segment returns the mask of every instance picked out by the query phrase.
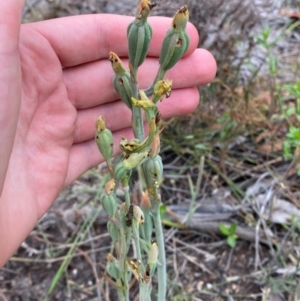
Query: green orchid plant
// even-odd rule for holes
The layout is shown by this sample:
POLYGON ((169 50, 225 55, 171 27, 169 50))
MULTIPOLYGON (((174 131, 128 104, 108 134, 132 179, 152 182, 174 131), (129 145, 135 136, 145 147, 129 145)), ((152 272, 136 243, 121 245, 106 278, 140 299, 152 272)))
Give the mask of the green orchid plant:
POLYGON ((121 159, 115 165, 112 160, 114 143, 112 132, 106 127, 105 120, 101 116, 97 119, 95 139, 99 149, 107 164, 111 178, 106 184, 101 199, 102 205, 109 217, 107 228, 114 244, 114 250, 107 255, 107 263, 106 272, 102 275, 118 292, 119 300, 129 301, 129 283, 134 276, 139 284, 139 300, 151 301, 152 279, 157 270, 158 280, 157 301, 166 301, 167 281, 165 248, 160 213, 160 207, 162 202, 159 190, 163 175, 163 164, 160 154, 160 135, 162 131, 160 123, 160 113, 156 103, 171 95, 172 81, 164 78, 167 71, 173 67, 185 53, 189 45, 189 36, 186 30, 189 13, 186 5, 180 8, 175 15, 170 28, 166 34, 161 49, 159 60, 160 67, 152 84, 147 90, 138 89, 138 69, 146 58, 152 36, 152 30, 147 20, 150 13, 156 4, 147 0, 143 0, 139 3, 135 18, 129 25, 127 31, 129 55, 129 69, 126 69, 119 57, 113 52, 109 52, 109 59, 115 74, 113 78, 113 85, 120 98, 132 112, 132 126, 135 138, 129 140, 122 136, 120 143, 120 148, 123 154, 121 159), (140 205, 133 204, 131 194, 130 179, 133 169, 137 169, 140 176, 141 186, 141 198, 140 205), (132 237, 135 245, 136 260, 132 260, 127 257, 132 237), (123 188, 125 200, 122 204, 117 197, 116 190, 119 186, 123 188), (149 134, 145 138, 144 121, 149 125, 149 134))

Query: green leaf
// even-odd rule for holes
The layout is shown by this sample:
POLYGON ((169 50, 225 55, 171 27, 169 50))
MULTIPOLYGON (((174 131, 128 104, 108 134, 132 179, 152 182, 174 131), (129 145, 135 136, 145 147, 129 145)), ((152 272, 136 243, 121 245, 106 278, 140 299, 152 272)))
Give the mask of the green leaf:
POLYGON ((284 87, 289 93, 297 98, 300 98, 300 82, 297 82, 293 85, 284 85, 284 87))
POLYGON ((160 210, 160 214, 161 218, 163 218, 167 210, 167 206, 163 204, 162 204, 159 209, 160 210))
POLYGON ((292 139, 293 140, 297 140, 297 142, 300 142, 300 128, 292 127, 290 127, 288 134, 287 132, 287 137, 292 139))
POLYGON ((226 240, 228 245, 232 248, 234 248, 236 245, 236 239, 232 236, 228 236, 227 240, 226 240))
POLYGON ((219 226, 219 230, 223 235, 227 236, 231 235, 230 234, 229 230, 226 225, 222 224, 220 225, 219 226))
POLYGON ((237 226, 237 224, 236 223, 232 223, 229 228, 228 231, 229 229, 229 234, 231 235, 235 233, 237 226))
POLYGON ((204 150, 210 150, 210 147, 209 146, 202 143, 199 143, 195 145, 196 150, 197 149, 204 150))
POLYGON ((270 32, 270 28, 268 24, 267 26, 265 26, 262 32, 262 36, 265 41, 269 38, 270 32))
POLYGON ((275 57, 270 57, 269 64, 269 70, 272 75, 275 75, 277 70, 277 65, 278 59, 275 57))
POLYGON ((268 49, 268 45, 265 40, 264 40, 259 37, 257 37, 257 42, 261 45, 266 49, 268 49))
POLYGON ((291 116, 291 115, 295 114, 295 108, 293 107, 291 107, 286 110, 286 114, 287 116, 291 116))

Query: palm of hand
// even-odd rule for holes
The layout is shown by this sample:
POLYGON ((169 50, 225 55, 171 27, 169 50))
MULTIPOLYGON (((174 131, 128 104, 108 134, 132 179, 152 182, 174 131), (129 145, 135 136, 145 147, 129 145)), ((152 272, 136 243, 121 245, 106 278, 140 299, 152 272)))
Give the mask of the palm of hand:
POLYGON ((39 217, 47 210, 58 193, 63 188, 68 168, 69 153, 72 145, 77 112, 68 97, 68 92, 63 80, 63 70, 60 62, 56 54, 52 48, 48 40, 37 32, 29 29, 21 35, 20 46, 20 52, 22 75, 22 97, 18 127, 14 150, 11 158, 11 162, 18 162, 16 166, 11 166, 11 173, 25 173, 22 178, 33 192, 35 197, 37 212, 39 217))

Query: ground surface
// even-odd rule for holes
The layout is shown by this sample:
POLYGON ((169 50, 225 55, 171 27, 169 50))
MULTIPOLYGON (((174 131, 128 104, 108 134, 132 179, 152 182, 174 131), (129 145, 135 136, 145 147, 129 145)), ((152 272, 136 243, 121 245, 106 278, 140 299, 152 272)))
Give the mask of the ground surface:
MULTIPOLYGON (((168 256, 169 300, 225 300, 294 301, 300 299, 299 268, 300 241, 299 237, 300 199, 299 190, 298 161, 284 160, 282 154, 285 137, 291 123, 299 127, 292 114, 289 119, 277 117, 282 113, 282 107, 275 102, 280 94, 281 105, 292 107, 298 100, 282 88, 284 84, 294 83, 296 78, 300 79, 300 32, 298 19, 290 13, 300 12, 299 1, 230 1, 214 0, 200 4, 196 1, 189 1, 191 20, 199 29, 203 45, 214 53, 218 61, 219 69, 216 82, 202 90, 200 109, 191 116, 166 122, 162 147, 165 169, 162 195, 168 209, 164 216, 166 249, 168 256), (278 40, 269 54, 255 38, 261 34, 267 23, 271 29, 270 37, 275 40, 282 31, 283 38, 278 40), (218 229, 221 223, 226 226, 236 224, 237 245, 232 249, 218 229), (195 203, 197 207, 187 227, 183 225, 192 200, 193 190, 196 190, 195 203), (270 76, 268 57, 279 57, 276 75, 270 76), (198 178, 202 178, 198 188, 196 184, 198 178), (195 186, 189 185, 189 176, 195 186), (200 158, 204 158, 202 166, 200 158)), ((99 195, 103 181, 105 168, 101 166, 90 171, 63 192, 50 210, 42 219, 15 255, 0 272, 0 300, 11 301, 58 300, 62 301, 117 300, 114 292, 101 276, 106 264, 106 254, 111 250, 111 241, 106 229, 107 218, 99 206, 99 195)), ((119 13, 132 14, 136 1, 66 0, 39 1, 30 0, 24 11, 24 22, 34 21, 83 13, 119 13)), ((156 14, 172 16, 176 9, 173 1, 161 1, 156 14)), ((132 290, 132 300, 137 300, 136 283, 132 290)))

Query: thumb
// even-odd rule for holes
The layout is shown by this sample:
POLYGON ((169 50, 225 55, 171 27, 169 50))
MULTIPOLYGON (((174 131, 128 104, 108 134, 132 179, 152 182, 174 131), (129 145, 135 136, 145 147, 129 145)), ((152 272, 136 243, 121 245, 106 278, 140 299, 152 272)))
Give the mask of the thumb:
POLYGON ((0 92, 0 139, 1 143, 0 154, 1 161, 0 168, 0 196, 2 190, 10 156, 12 151, 17 124, 19 112, 21 96, 21 73, 19 51, 19 39, 21 19, 22 12, 25 0, 1 0, 0 3, 0 92))

